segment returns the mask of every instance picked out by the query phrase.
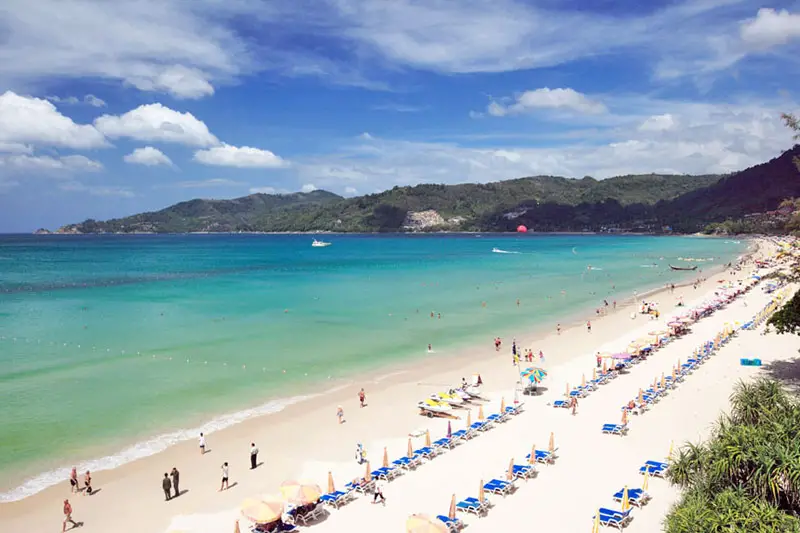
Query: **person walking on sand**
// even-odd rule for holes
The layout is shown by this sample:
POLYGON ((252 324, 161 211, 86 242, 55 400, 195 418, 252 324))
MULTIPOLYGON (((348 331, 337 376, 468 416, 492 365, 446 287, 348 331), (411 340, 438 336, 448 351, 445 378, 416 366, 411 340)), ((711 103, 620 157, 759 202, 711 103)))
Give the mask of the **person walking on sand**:
POLYGON ((222 474, 221 485, 219 491, 220 492, 229 488, 229 469, 228 462, 225 462, 221 467, 222 474))
POLYGON ((62 528, 62 533, 67 530, 66 526, 67 522, 72 523, 72 528, 78 527, 78 523, 75 522, 72 517, 72 507, 68 499, 65 499, 63 503, 63 513, 65 517, 63 521, 62 528))
POLYGON ((202 431, 199 436, 199 444, 200 454, 204 456, 206 449, 206 440, 202 431))
POLYGON ((73 467, 71 471, 70 477, 69 479, 71 487, 71 492, 76 494, 79 490, 79 484, 78 479, 77 468, 73 467))
POLYGON ((561 333, 561 325, 559 322, 557 325, 557 334, 560 335, 561 333))
POLYGON ((337 410, 336 415, 338 419, 338 423, 340 424, 344 423, 344 415, 342 406, 340 405, 341 406, 337 406, 337 410))
POLYGON ((172 498, 171 493, 172 484, 167 473, 164 473, 164 477, 162 480, 162 488, 164 492, 165 496, 165 500, 168 501, 172 498))
POLYGON ((381 502, 385 507, 386 500, 382 492, 382 483, 376 482, 374 490, 374 496, 372 504, 377 503, 379 498, 381 502))
POLYGON ((179 484, 180 479, 180 474, 176 467, 173 467, 171 472, 172 484, 174 491, 174 497, 178 497, 180 495, 179 484))
POLYGON ((91 495, 93 491, 92 487, 91 486, 91 475, 89 470, 87 470, 84 477, 84 484, 85 486, 83 495, 91 495))
POLYGON ((572 396, 570 400, 570 404, 572 411, 572 416, 576 415, 576 410, 578 405, 578 401, 576 397, 572 396))
POLYGON ((257 456, 259 451, 255 444, 256 443, 251 443, 250 456, 251 471, 257 467, 257 456))
POLYGON ((590 333, 591 333, 591 321, 587 321, 587 332, 590 333))
MULTIPOLYGON (((366 406, 365 399, 366 399, 365 392, 363 388, 360 389, 358 396, 361 408, 362 408, 366 406)), ((431 349, 430 344, 428 346, 429 348, 428 350, 430 353, 431 349)))

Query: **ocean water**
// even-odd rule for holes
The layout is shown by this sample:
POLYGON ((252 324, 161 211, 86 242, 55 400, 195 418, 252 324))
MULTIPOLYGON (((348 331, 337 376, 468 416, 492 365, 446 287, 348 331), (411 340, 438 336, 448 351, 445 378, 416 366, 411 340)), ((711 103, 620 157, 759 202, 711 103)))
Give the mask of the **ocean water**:
POLYGON ((259 414, 274 412, 302 399, 299 391, 324 391, 342 377, 392 364, 450 353, 469 343, 485 343, 488 351, 495 335, 556 322, 581 310, 633 296, 633 292, 695 277, 698 273, 669 271, 669 264, 689 265, 678 257, 713 258, 699 268, 727 263, 743 251, 746 244, 708 238, 572 235, 428 235, 414 236, 330 235, 331 247, 311 248, 311 237, 298 235, 134 235, 130 236, 0 236, 0 458, 2 480, 29 479, 22 487, 0 483, 0 501, 16 500, 64 479, 73 462, 80 461, 94 470, 114 467, 196 435, 200 426, 210 431, 259 414), (429 342, 436 353, 426 354, 429 342))

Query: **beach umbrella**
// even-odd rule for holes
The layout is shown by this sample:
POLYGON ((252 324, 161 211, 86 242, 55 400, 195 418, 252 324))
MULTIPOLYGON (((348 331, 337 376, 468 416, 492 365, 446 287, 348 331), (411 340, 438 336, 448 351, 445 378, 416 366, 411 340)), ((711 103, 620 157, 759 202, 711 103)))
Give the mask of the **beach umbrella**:
POLYGON ((531 453, 529 459, 529 464, 534 465, 535 465, 536 461, 536 448, 534 443, 532 446, 531 453))
POLYGON ((622 424, 625 425, 628 423, 628 412, 627 410, 623 410, 622 419, 622 424))
POLYGON ((643 391, 640 387, 638 395, 638 402, 641 406, 642 405, 644 404, 643 391))
POLYGON ((478 416, 478 420, 483 422, 484 418, 483 405, 480 405, 479 407, 478 416))
POLYGON ((451 423, 448 419, 447 428, 447 438, 450 439, 452 438, 452 430, 451 423))
POLYGON ((626 352, 620 352, 612 355, 613 360, 629 360, 633 357, 630 353, 626 352))
POLYGON ((587 387, 586 386, 585 374, 582 374, 581 387, 583 388, 587 387))
POLYGON ((235 520, 234 533, 240 533, 240 532, 239 519, 235 520))
POLYGON ((410 436, 408 440, 407 451, 407 458, 411 459, 414 455, 411 439, 410 436))
POLYGON ((470 428, 472 424, 471 421, 471 408, 468 412, 466 425, 468 430, 470 428))
POLYGON ((240 508, 241 514, 250 521, 259 524, 267 524, 275 522, 281 517, 284 508, 282 503, 278 501, 264 501, 253 498, 248 498, 242 504, 240 508))
POLYGON ((548 449, 550 453, 554 453, 555 449, 554 433, 552 432, 551 432, 548 449))
POLYGON ((451 498, 451 501, 448 513, 448 518, 452 519, 453 521, 456 517, 456 496, 454 493, 451 498))
POLYGON ((372 475, 371 472, 370 463, 368 460, 366 463, 364 479, 368 484, 372 479, 372 475))
POLYGON ((506 407, 506 406, 504 398, 503 396, 501 399, 500 409, 500 413, 501 415, 505 413, 506 407))
POLYGON ((406 526, 406 533, 448 533, 448 528, 442 521, 422 514, 414 514, 407 519, 406 526))
POLYGON ((514 459, 513 457, 510 461, 509 466, 507 473, 507 477, 508 481, 512 481, 514 476, 513 475, 514 459))
POLYGON ((624 512, 628 510, 630 508, 630 504, 628 490, 627 485, 626 485, 623 490, 622 505, 622 511, 624 512))
POLYGON ((661 387, 662 389, 666 389, 666 382, 664 374, 662 372, 661 381, 661 387))
POLYGON ((565 389, 565 396, 568 397, 570 396, 570 388, 568 383, 567 382, 565 389))
POLYGON ((329 470, 328 475, 328 493, 332 493, 335 492, 335 486, 332 474, 329 470))
POLYGON ((302 483, 295 481, 284 481, 279 488, 281 495, 286 502, 296 505, 304 505, 318 501, 322 494, 320 487, 314 484, 302 483))
POLYGON ((594 520, 593 529, 592 528, 592 533, 600 533, 600 512, 598 507, 594 520))
POLYGON ((431 442, 430 431, 428 430, 426 430, 425 439, 425 446, 427 447, 431 447, 431 442))
POLYGON ((603 351, 597 353, 596 357, 605 358, 607 358, 611 356, 612 354, 611 352, 607 351, 603 351))
POLYGON ((607 365, 605 360, 603 360, 603 364, 602 369, 603 374, 606 374, 607 372, 607 365))
POLYGON ((384 468, 388 468, 389 466, 388 454, 387 447, 384 447, 383 461, 383 465, 382 465, 384 468))
POLYGON ((673 366, 672 372, 672 376, 673 384, 675 383, 676 379, 676 370, 673 366))
POLYGON ((592 370, 593 371, 592 378, 594 382, 597 378, 597 375, 596 368, 592 370))
POLYGON ((669 460, 670 460, 673 454, 674 444, 674 440, 672 440, 670 444, 669 452, 667 458, 669 460))
POLYGON ((649 469, 645 469, 644 480, 643 478, 642 488, 645 492, 648 488, 649 482, 649 469))
POLYGON ((482 479, 480 480, 479 495, 479 501, 482 505, 483 504, 485 500, 484 492, 483 487, 484 489, 484 483, 482 479))

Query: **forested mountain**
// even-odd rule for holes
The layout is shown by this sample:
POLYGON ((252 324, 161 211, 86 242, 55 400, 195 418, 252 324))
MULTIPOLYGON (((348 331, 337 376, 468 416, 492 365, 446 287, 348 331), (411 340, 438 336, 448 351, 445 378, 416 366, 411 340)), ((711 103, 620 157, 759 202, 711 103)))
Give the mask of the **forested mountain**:
POLYGON ((529 177, 484 184, 440 185, 428 184, 395 188, 376 194, 346 199, 325 191, 279 195, 256 194, 231 200, 191 200, 154 212, 102 222, 91 220, 61 228, 61 233, 142 232, 231 232, 235 231, 294 232, 326 231, 343 232, 390 232, 412 230, 511 231, 521 223, 536 231, 630 230, 659 231, 667 225, 683 231, 697 231, 707 224, 757 211, 773 210, 783 198, 800 196, 800 176, 791 159, 800 154, 800 146, 771 161, 728 176, 629 175, 599 180, 588 177, 577 179, 548 176, 529 177))

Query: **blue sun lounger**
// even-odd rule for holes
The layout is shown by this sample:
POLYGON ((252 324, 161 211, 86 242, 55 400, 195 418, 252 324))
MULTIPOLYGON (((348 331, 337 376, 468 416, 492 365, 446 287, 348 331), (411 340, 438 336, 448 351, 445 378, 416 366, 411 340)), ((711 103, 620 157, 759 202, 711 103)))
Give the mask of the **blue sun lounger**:
POLYGON ((553 402, 553 407, 560 408, 568 408, 570 403, 564 400, 557 400, 553 402))
POLYGON ((478 421, 473 423, 470 427, 471 430, 476 431, 483 431, 487 430, 489 426, 486 422, 482 421, 478 421))
POLYGON ((501 422, 505 421, 505 416, 500 414, 495 413, 497 414, 492 414, 487 417, 486 422, 488 423, 501 422))
POLYGON ((419 455, 414 455, 414 457, 410 458, 403 456, 398 459, 393 461, 392 464, 398 467, 408 470, 412 469, 419 465, 420 463, 419 455))
POLYGON ((472 437, 473 436, 471 431, 468 431, 464 429, 463 429, 452 433, 452 438, 454 442, 460 440, 466 440, 472 437))
POLYGON ((443 515, 438 515, 437 519, 444 523, 450 532, 455 533, 464 527, 463 522, 457 518, 451 519, 447 516, 443 515))
POLYGON ((382 467, 371 472, 372 478, 382 479, 386 481, 389 481, 398 475, 400 473, 396 467, 382 467))
POLYGON ((512 490, 513 486, 511 482, 495 479, 494 479, 483 485, 484 492, 488 492, 505 496, 512 490))
POLYGON ((602 433, 606 434, 623 435, 627 432, 627 424, 618 424, 608 423, 603 425, 602 429, 602 433))
POLYGON ((463 500, 457 503, 456 507, 457 511, 473 513, 479 516, 480 514, 485 512, 488 508, 488 502, 486 499, 482 504, 479 499, 470 497, 463 500))
POLYGON ((514 479, 518 479, 522 478, 527 479, 533 475, 534 471, 533 467, 530 465, 516 465, 516 463, 513 467, 513 473, 514 479))
POLYGON ((425 446, 427 447, 424 447, 414 451, 414 454, 429 459, 435 455, 436 454, 436 450, 434 448, 425 446))
MULTIPOLYGON (((648 502, 651 498, 651 496, 641 488, 628 488, 628 495, 629 501, 632 506, 640 507, 648 502)), ((618 502, 622 502, 624 489, 624 488, 613 494, 613 499, 618 502)))
POLYGON ((319 500, 323 503, 331 506, 338 509, 342 505, 350 501, 352 494, 350 491, 346 492, 339 491, 335 491, 321 496, 319 500))
POLYGON ((506 406, 505 412, 511 415, 515 415, 519 414, 522 410, 522 405, 521 403, 515 406, 506 406))
POLYGON ((600 522, 602 525, 607 526, 614 527, 621 530, 631 521, 630 510, 624 512, 603 508, 599 509, 600 522))
MULTIPOLYGON (((535 450, 535 461, 541 463, 553 463, 555 458, 551 452, 544 450, 535 450)), ((530 454, 526 454, 526 459, 530 460, 530 454)))
POLYGON ((649 464, 650 462, 648 462, 639 468, 639 473, 643 475, 647 472, 651 475, 657 477, 664 477, 664 476, 669 466, 664 463, 652 462, 656 464, 649 464))
POLYGON ((455 440, 458 440, 453 438, 444 437, 439 439, 432 443, 434 449, 439 450, 446 448, 451 449, 455 444, 455 440))

